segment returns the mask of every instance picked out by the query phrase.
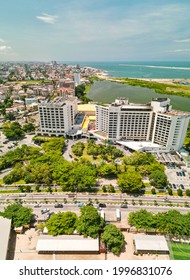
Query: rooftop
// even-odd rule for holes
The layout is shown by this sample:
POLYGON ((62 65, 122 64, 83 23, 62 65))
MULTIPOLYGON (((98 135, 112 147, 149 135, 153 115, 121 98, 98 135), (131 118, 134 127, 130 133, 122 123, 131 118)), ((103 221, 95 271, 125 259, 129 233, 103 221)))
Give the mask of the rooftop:
POLYGON ((136 250, 153 251, 168 251, 169 253, 169 250, 165 237, 163 236, 138 234, 134 234, 134 238, 136 250))
POLYGON ((9 238, 11 227, 11 220, 6 218, 4 218, 0 216, 0 247, 0 260, 6 260, 7 252, 8 248, 9 238))
POLYGON ((117 143, 126 147, 127 147, 132 150, 137 151, 138 151, 142 150, 146 148, 146 149, 151 148, 157 148, 161 147, 157 144, 155 144, 149 141, 150 142, 146 141, 148 142, 142 141, 117 141, 117 143))
POLYGON ((44 107, 51 106, 58 106, 60 107, 65 105, 66 103, 71 102, 72 102, 78 98, 70 96, 68 97, 57 97, 51 101, 47 103, 41 103, 40 106, 46 106, 44 107))
POLYGON ((55 236, 45 235, 41 235, 38 240, 36 248, 37 251, 59 251, 72 252, 70 251, 77 252, 82 251, 86 252, 95 251, 99 252, 99 239, 94 239, 89 237, 85 238, 83 236, 79 235, 65 235, 55 236))

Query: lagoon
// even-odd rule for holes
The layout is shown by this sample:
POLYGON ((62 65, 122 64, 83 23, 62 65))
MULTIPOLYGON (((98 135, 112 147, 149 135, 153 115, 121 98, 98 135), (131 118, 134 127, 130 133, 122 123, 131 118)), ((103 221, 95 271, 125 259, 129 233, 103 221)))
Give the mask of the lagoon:
POLYGON ((87 94, 88 97, 94 101, 105 103, 112 103, 116 98, 120 97, 124 97, 128 98, 130 103, 138 103, 142 104, 149 103, 152 99, 153 98, 160 98, 167 97, 171 99, 171 104, 173 109, 190 112, 190 98, 187 98, 175 95, 161 94, 156 93, 154 90, 142 87, 134 86, 130 86, 126 84, 121 84, 116 82, 104 81, 94 81, 88 93, 87 94))

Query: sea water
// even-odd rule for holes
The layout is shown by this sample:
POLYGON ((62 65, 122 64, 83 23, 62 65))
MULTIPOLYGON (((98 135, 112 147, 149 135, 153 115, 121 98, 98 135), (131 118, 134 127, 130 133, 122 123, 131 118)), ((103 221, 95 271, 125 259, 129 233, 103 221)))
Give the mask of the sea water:
POLYGON ((80 62, 79 65, 84 66, 91 67, 102 70, 106 71, 109 76, 116 77, 140 78, 156 78, 175 79, 180 78, 178 79, 190 78, 190 61, 166 62, 150 62, 152 61, 146 62, 132 62, 120 61, 118 62, 80 62))

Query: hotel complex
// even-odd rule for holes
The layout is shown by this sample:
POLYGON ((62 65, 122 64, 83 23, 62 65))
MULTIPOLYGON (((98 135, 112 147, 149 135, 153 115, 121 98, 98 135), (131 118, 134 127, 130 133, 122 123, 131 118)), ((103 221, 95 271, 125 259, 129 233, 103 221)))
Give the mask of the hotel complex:
POLYGON ((130 104, 127 99, 118 99, 110 105, 105 106, 101 105, 96 105, 96 130, 105 133, 105 138, 116 141, 122 141, 127 146, 135 149, 138 146, 145 150, 157 150, 163 152, 167 152, 178 151, 183 145, 190 117, 190 113, 171 110, 170 100, 167 98, 158 98, 152 100, 150 104, 143 105, 141 104, 130 104))
POLYGON ((166 152, 178 151, 183 145, 190 117, 190 113, 172 110, 170 103, 170 99, 166 98, 156 98, 147 104, 135 104, 131 103, 125 98, 116 99, 114 103, 105 105, 94 105, 95 111, 95 129, 89 130, 83 129, 83 125, 89 117, 84 111, 79 113, 77 109, 77 97, 69 97, 65 98, 59 97, 49 103, 39 105, 40 123, 40 131, 37 133, 52 135, 79 135, 83 134, 84 137, 88 131, 89 132, 100 139, 106 139, 110 141, 117 142, 134 150, 166 152))

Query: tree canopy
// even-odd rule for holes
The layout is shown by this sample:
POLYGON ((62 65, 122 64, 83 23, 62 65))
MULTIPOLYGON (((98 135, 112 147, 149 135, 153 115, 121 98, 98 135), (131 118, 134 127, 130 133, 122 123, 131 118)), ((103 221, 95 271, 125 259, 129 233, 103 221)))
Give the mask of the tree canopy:
POLYGON ((142 182, 142 177, 137 171, 133 171, 132 169, 132 171, 128 171, 124 173, 118 175, 118 181, 117 181, 119 188, 123 193, 125 192, 134 193, 142 191, 142 190, 144 187, 143 180, 142 182))
POLYGON ((151 184, 157 188, 162 189, 168 184, 167 176, 166 175, 163 171, 159 170, 156 170, 152 172, 149 177, 150 181, 151 184))
POLYGON ((57 214, 53 214, 50 218, 45 224, 48 230, 48 234, 55 236, 56 235, 69 234, 73 233, 76 228, 76 225, 78 217, 77 217, 76 213, 68 211, 66 212, 62 212, 57 214))
POLYGON ((134 212, 130 212, 128 220, 129 224, 136 227, 136 228, 151 229, 156 229, 163 233, 170 235, 181 237, 179 236, 190 236, 190 213, 185 214, 181 214, 179 211, 175 210, 170 210, 167 212, 163 212, 155 214, 152 213, 145 210, 141 210, 134 212))
POLYGON ((22 225, 28 224, 30 223, 33 215, 32 209, 28 207, 24 207, 19 203, 13 203, 15 204, 8 205, 4 210, 4 212, 1 212, 0 215, 4 217, 12 220, 12 225, 15 227, 24 226, 22 225))
POLYGON ((6 139, 13 140, 18 140, 23 138, 24 134, 24 132, 21 126, 18 122, 14 122, 10 123, 11 122, 6 122, 3 126, 3 131, 4 135, 8 138, 6 139))
POLYGON ((125 243, 125 239, 123 234, 115 225, 111 224, 105 226, 104 231, 101 235, 101 241, 105 243, 107 249, 113 253, 114 254, 118 255, 121 251, 125 243))
POLYGON ((78 233, 84 235, 82 236, 87 237, 89 236, 93 238, 97 238, 101 230, 104 228, 105 224, 104 220, 99 214, 97 209, 92 206, 85 206, 80 209, 81 214, 78 219, 77 225, 76 229, 78 233))

